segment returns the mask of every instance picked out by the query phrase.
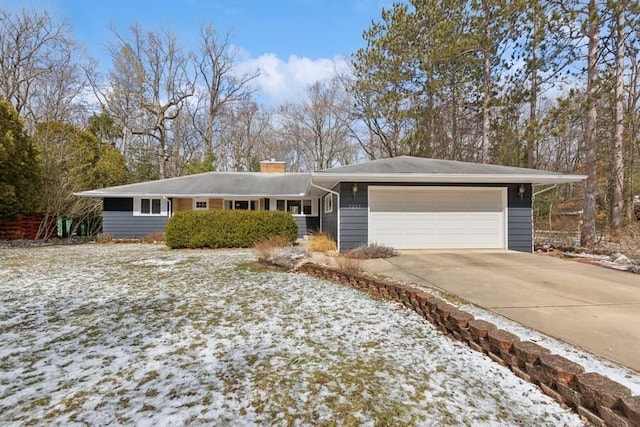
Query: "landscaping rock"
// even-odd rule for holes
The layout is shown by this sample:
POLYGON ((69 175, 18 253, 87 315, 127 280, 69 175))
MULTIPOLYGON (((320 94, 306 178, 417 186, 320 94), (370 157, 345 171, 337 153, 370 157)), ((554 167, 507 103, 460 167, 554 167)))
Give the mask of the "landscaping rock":
POLYGON ((503 352, 508 353, 512 347, 514 343, 520 341, 519 337, 509 332, 505 331, 501 329, 494 329, 488 331, 488 338, 491 345, 496 351, 496 353, 501 353, 503 352))
POLYGON ((468 322, 468 326, 472 334, 476 339, 483 338, 487 338, 489 330, 497 329, 497 326, 492 323, 483 320, 475 319, 468 322))
POLYGON ((575 376, 584 372, 584 367, 561 356, 553 354, 540 356, 540 361, 544 374, 551 380, 566 384, 574 383, 575 376))
POLYGON ((530 341, 519 341, 514 343, 513 350, 518 360, 520 366, 524 366, 525 363, 535 364, 539 364, 539 360, 540 356, 544 355, 551 354, 550 350, 537 344, 530 341))
POLYGON ((630 389, 598 373, 592 372, 588 373, 580 374, 576 375, 576 380, 578 387, 584 398, 588 399, 595 404, 591 407, 603 406, 609 408, 613 408, 617 406, 621 398, 631 396, 630 389))
POLYGON ((620 253, 615 253, 610 257, 609 261, 615 264, 620 265, 631 265, 632 263, 630 259, 626 256, 620 253))
POLYGON ((625 397, 621 399, 621 405, 624 413, 630 420, 633 424, 640 426, 640 396, 634 396, 632 397, 625 397))

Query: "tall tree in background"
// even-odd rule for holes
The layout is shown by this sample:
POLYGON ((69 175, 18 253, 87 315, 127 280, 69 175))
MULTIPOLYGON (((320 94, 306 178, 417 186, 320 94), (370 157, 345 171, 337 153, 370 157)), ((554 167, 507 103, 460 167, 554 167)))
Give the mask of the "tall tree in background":
POLYGON ((496 73, 496 68, 501 65, 503 51, 507 48, 507 43, 513 36, 511 22, 517 22, 520 2, 516 1, 496 0, 474 0, 470 2, 469 9, 471 13, 471 20, 482 70, 482 132, 481 159, 482 163, 490 163, 491 143, 490 139, 491 129, 491 111, 494 89, 494 77, 496 73))
POLYGON ((104 100, 104 104, 112 114, 120 119, 120 124, 133 135, 145 137, 155 141, 158 170, 158 178, 167 178, 167 167, 172 151, 171 122, 177 118, 187 99, 194 94, 195 78, 189 64, 189 55, 184 50, 174 34, 168 31, 145 31, 137 24, 132 24, 127 35, 115 32, 117 39, 111 49, 114 68, 109 75, 109 89, 104 100))
POLYGON ((566 37, 566 27, 571 24, 571 14, 564 13, 559 9, 554 0, 529 0, 521 16, 522 20, 522 39, 516 39, 514 61, 523 60, 525 65, 520 71, 516 70, 514 77, 522 80, 528 107, 526 127, 524 138, 526 142, 527 167, 534 168, 539 166, 537 159, 540 130, 540 121, 545 118, 539 115, 540 103, 545 101, 543 94, 554 87, 561 87, 567 84, 564 80, 569 71, 568 67, 577 59, 573 41, 566 37))
POLYGON ((270 144, 267 138, 271 129, 271 116, 254 102, 247 100, 243 102, 236 102, 226 105, 220 117, 224 130, 220 132, 220 145, 219 152, 226 162, 223 166, 225 170, 238 171, 252 171, 257 161, 267 158, 264 153, 270 144))
POLYGON ((624 85, 623 76, 625 57, 624 47, 625 39, 625 20, 624 1, 622 2, 613 2, 610 6, 613 10, 612 28, 613 38, 615 41, 615 66, 614 87, 615 109, 615 128, 613 146, 613 187, 611 217, 611 238, 615 241, 619 241, 621 236, 623 214, 624 158, 624 151, 623 147, 624 137, 624 85))
POLYGON ((293 148, 300 150, 305 169, 311 171, 330 168, 336 165, 339 158, 352 151, 349 141, 349 135, 350 105, 339 79, 335 78, 330 80, 317 82, 307 89, 307 96, 304 101, 284 106, 280 112, 282 123, 282 131, 287 138, 298 143, 299 147, 293 148))
POLYGON ((12 105, 6 101, 0 101, 0 219, 13 217, 20 214, 36 212, 39 208, 42 178, 37 148, 24 129, 24 123, 12 105))
POLYGON ((203 91, 198 95, 193 112, 196 126, 204 141, 207 152, 212 153, 216 151, 215 135, 217 123, 224 108, 229 104, 237 102, 244 102, 250 99, 255 89, 251 86, 251 82, 259 75, 259 70, 242 73, 234 73, 236 49, 232 46, 229 33, 221 38, 210 22, 200 28, 200 47, 197 62, 199 81, 203 83, 203 91))
POLYGON ((71 35, 71 30, 65 22, 56 22, 47 12, 25 9, 15 14, 3 9, 0 13, 0 97, 10 101, 20 116, 25 118, 28 130, 33 131, 35 123, 46 120, 79 121, 83 118, 76 116, 83 111, 82 94, 89 84, 81 73, 79 50, 71 35))
POLYGON ((597 134, 598 104, 597 100, 599 43, 601 20, 599 6, 597 0, 588 0, 588 4, 583 12, 585 16, 583 21, 584 35, 588 40, 587 63, 587 78, 586 97, 587 117, 585 139, 585 167, 587 175, 585 187, 585 200, 583 214, 583 222, 581 228, 581 246, 592 249, 596 242, 596 197, 598 189, 597 166, 597 134))
POLYGON ((368 158, 391 157, 407 154, 405 145, 407 137, 415 132, 415 118, 412 114, 410 99, 415 90, 412 80, 416 69, 412 68, 414 53, 406 36, 410 12, 406 4, 395 3, 391 9, 383 9, 380 22, 376 22, 362 35, 368 45, 355 53, 352 63, 354 79, 350 90, 355 106, 354 117, 366 125, 365 133, 353 132, 368 158))

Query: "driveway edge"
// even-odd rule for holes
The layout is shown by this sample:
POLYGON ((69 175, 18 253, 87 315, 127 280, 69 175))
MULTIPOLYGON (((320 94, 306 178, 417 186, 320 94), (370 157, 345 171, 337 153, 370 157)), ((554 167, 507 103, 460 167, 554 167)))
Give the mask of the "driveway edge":
POLYGON ((461 310, 436 296, 406 284, 378 279, 361 274, 323 265, 308 262, 298 266, 298 271, 319 278, 335 282, 368 292, 375 297, 400 303, 422 316, 443 333, 464 343, 471 348, 486 355, 496 362, 508 368, 518 377, 539 387, 546 394, 558 402, 568 406, 585 420, 596 426, 640 426, 640 396, 632 396, 630 389, 598 373, 585 371, 584 367, 559 355, 552 354, 550 350, 530 341, 521 341, 519 337, 487 321, 475 319, 473 315, 461 310))

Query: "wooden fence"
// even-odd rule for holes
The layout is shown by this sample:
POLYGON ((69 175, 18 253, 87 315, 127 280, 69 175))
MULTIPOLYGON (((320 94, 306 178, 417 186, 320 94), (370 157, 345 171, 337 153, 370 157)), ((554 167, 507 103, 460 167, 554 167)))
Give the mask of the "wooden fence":
POLYGON ((56 224, 55 220, 50 220, 45 225, 45 218, 47 218, 45 214, 26 214, 13 219, 0 220, 0 240, 33 240, 37 238, 41 238, 53 236, 57 236, 56 224))

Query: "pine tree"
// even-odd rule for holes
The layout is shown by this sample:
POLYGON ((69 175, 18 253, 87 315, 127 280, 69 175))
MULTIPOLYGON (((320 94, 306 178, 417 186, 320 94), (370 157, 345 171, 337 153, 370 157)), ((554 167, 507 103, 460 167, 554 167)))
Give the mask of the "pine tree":
POLYGON ((19 116, 17 112, 11 104, 5 101, 0 101, 0 218, 10 218, 23 213, 31 213, 37 210, 41 191, 41 170, 36 147, 24 130, 23 120, 19 116))

